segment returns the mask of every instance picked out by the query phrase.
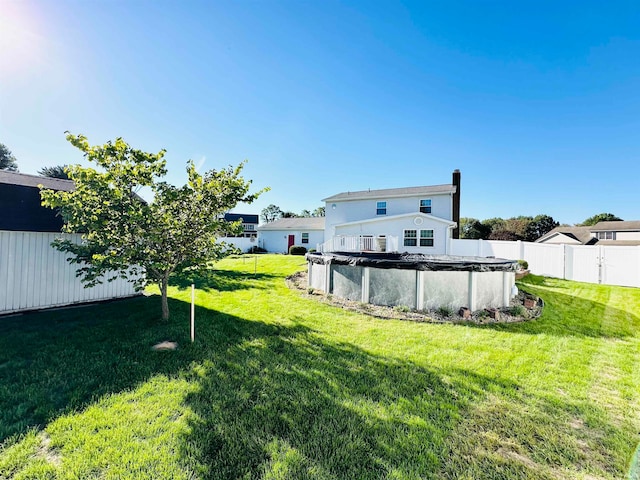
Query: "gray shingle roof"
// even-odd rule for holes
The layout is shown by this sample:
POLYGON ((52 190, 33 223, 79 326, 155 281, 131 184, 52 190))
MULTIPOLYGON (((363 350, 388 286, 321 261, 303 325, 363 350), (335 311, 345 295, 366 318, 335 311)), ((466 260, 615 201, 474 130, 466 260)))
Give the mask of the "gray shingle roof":
POLYGON ((592 231, 615 231, 636 230, 640 230, 640 221, 602 221, 588 228, 592 231))
POLYGON ((75 185, 73 181, 27 174, 5 171, 0 169, 0 183, 7 184, 17 185, 36 188, 40 185, 42 185, 46 188, 61 191, 71 191, 75 190, 75 185))
POLYGON ((456 187, 450 184, 442 185, 409 187, 386 189, 358 191, 352 192, 344 192, 326 198, 321 201, 327 202, 350 200, 385 198, 425 195, 455 193, 456 187))
POLYGON ((258 227, 258 230, 323 230, 325 225, 325 217, 308 217, 306 218, 284 218, 268 223, 262 225, 258 227))
POLYGON ((592 237, 591 232, 592 227, 578 226, 560 226, 553 229, 546 234, 536 240, 536 242, 542 242, 557 233, 565 235, 576 240, 582 244, 586 244, 590 243, 595 242, 596 239, 592 237))

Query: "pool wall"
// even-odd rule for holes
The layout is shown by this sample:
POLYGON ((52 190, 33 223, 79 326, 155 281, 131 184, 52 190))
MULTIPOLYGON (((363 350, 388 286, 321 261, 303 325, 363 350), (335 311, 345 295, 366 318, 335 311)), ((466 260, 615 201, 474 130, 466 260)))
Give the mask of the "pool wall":
POLYGON ((483 262, 463 256, 459 267, 453 263, 442 268, 458 268, 454 270, 431 270, 414 257, 414 265, 396 264, 396 268, 388 264, 381 268, 356 261, 350 264, 335 262, 333 257, 324 255, 325 259, 321 261, 316 258, 308 259, 308 283, 309 287, 349 300, 387 306, 403 306, 419 310, 432 310, 444 307, 456 311, 461 307, 467 307, 473 311, 486 308, 498 308, 508 306, 514 290, 515 282, 515 267, 509 260, 495 268, 501 259, 496 259, 487 266, 487 262, 483 262))

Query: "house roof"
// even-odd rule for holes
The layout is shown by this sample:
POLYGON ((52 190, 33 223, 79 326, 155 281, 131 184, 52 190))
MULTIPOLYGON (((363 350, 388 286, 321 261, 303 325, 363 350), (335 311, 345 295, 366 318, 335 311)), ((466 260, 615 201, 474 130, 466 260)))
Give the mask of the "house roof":
POLYGON ((429 220, 431 220, 450 225, 456 225, 456 223, 452 221, 442 218, 431 215, 418 212, 410 212, 410 213, 388 216, 382 216, 339 224, 335 225, 335 227, 339 227, 367 223, 372 223, 379 222, 390 221, 406 217, 417 217, 429 220))
POLYGON ((35 188, 41 185, 49 189, 61 191, 71 191, 75 190, 75 185, 73 181, 27 174, 13 172, 9 172, 4 170, 0 170, 0 184, 9 184, 35 188))
POLYGON ((340 193, 323 199, 324 202, 343 201, 386 198, 399 197, 407 197, 424 195, 445 194, 455 193, 456 189, 456 185, 447 184, 442 185, 409 187, 386 189, 370 190, 340 193))
POLYGON ((599 240, 596 245, 602 245, 607 246, 605 245, 618 246, 636 246, 640 245, 640 240, 599 240))
POLYGON ((230 213, 226 213, 223 220, 233 222, 241 220, 245 223, 259 224, 258 214, 248 214, 230 213))
POLYGON ((635 231, 640 230, 640 221, 602 221, 588 228, 592 231, 635 231))
POLYGON ((591 227, 585 226, 558 226, 536 240, 536 242, 541 243, 558 234, 562 234, 574 239, 582 244, 587 244, 596 240, 591 234, 591 227))
POLYGON ((303 218, 284 218, 258 226, 258 230, 324 230, 325 222, 325 217, 305 217, 303 218))

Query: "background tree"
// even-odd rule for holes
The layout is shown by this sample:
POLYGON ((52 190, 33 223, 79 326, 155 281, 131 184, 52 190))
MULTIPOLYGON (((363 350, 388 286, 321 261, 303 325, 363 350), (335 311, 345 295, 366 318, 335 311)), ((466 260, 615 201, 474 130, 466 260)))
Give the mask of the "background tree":
POLYGON ((487 225, 484 224, 477 219, 473 218, 465 217, 460 218, 460 238, 467 239, 487 239, 491 233, 491 228, 487 225))
POLYGON ((501 230, 509 231, 515 233, 518 237, 518 239, 523 239, 526 237, 527 229, 533 218, 529 216, 520 216, 516 217, 513 217, 506 220, 501 230))
POLYGON ((65 179, 69 180, 69 175, 67 174, 65 169, 69 166, 65 164, 66 165, 60 165, 49 167, 45 167, 41 168, 38 172, 39 175, 52 178, 65 179))
POLYGON ((76 165, 66 168, 70 178, 77 187, 73 192, 42 190, 43 205, 52 208, 59 208, 65 222, 64 232, 82 232, 83 242, 79 245, 67 240, 57 239, 53 245, 59 250, 73 255, 68 261, 81 265, 78 274, 87 287, 120 277, 132 279, 137 288, 156 282, 161 290, 162 318, 166 321, 169 317, 167 290, 170 274, 189 270, 206 268, 207 262, 215 260, 229 253, 230 249, 227 245, 215 242, 219 233, 239 226, 239 221, 231 225, 223 219, 224 213, 236 206, 238 202, 251 203, 262 192, 248 194, 251 181, 245 181, 240 175, 244 164, 220 170, 211 170, 201 175, 196 170, 192 161, 187 163, 188 183, 180 188, 158 180, 166 174, 165 150, 153 154, 134 149, 120 138, 101 146, 90 146, 85 136, 67 134, 67 140, 85 153, 86 158, 105 172, 76 165), (150 204, 145 202, 134 192, 142 187, 149 187, 155 196, 150 204))
POLYGON ((261 217, 265 223, 269 223, 277 220, 282 217, 282 211, 277 205, 271 204, 264 208, 261 212, 261 217))
POLYGON ((323 206, 319 206, 321 207, 317 207, 312 213, 312 216, 317 217, 325 217, 325 207, 323 206))
POLYGON ((305 218, 312 217, 312 213, 310 210, 306 209, 305 209, 301 211, 300 217, 305 218))
POLYGON ((592 226, 601 221, 622 221, 622 219, 610 213, 600 213, 588 218, 579 225, 584 226, 592 226))
POLYGON ((486 219, 482 221, 482 224, 489 229, 489 234, 490 236, 491 232, 500 230, 504 229, 505 220, 499 217, 495 217, 487 219, 486 219))
POLYGON ((285 211, 287 212, 282 212, 281 217, 282 218, 298 218, 298 216, 296 213, 289 211, 285 211))
POLYGON ((4 144, 0 143, 0 170, 5 170, 14 172, 18 171, 17 161, 15 157, 9 149, 4 144))
POLYGON ((505 240, 512 241, 523 240, 523 237, 514 232, 510 230, 500 229, 502 230, 497 230, 492 232, 489 237, 490 240, 505 240))
POLYGON ((555 221, 551 216, 542 214, 535 217, 528 225, 526 230, 524 239, 527 241, 533 242, 556 227, 559 226, 559 222, 555 221))

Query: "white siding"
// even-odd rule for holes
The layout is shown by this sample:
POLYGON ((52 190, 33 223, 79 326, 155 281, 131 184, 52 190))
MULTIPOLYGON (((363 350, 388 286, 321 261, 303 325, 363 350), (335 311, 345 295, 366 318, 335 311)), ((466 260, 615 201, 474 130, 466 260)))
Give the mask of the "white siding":
POLYGON ((327 233, 326 237, 329 238, 335 235, 335 226, 340 224, 363 220, 410 213, 419 213, 419 203, 421 199, 432 199, 432 210, 431 215, 448 220, 452 220, 452 199, 451 194, 439 194, 422 196, 397 198, 383 198, 347 201, 327 202, 325 208, 325 216, 326 220, 325 229, 327 233), (376 215, 376 206, 378 201, 387 201, 387 215, 376 215), (335 204, 335 209, 331 206, 335 204))
POLYGON ((447 237, 448 235, 447 224, 418 217, 409 216, 400 218, 340 226, 335 228, 335 235, 372 235, 377 236, 381 235, 394 236, 398 236, 398 250, 402 252, 432 254, 445 254, 447 250, 447 237), (418 236, 420 230, 434 230, 434 247, 404 247, 404 229, 418 230, 418 236), (414 223, 414 218, 419 218, 424 221, 419 226, 414 223))
POLYGON ((635 240, 640 241, 640 232, 636 231, 619 231, 617 232, 616 233, 616 240, 635 240))
MULTIPOLYGON (((49 244, 63 234, 55 233, 0 231, 0 314, 67 305, 78 303, 131 296, 136 294, 131 282, 119 279, 86 289, 76 275, 76 266, 66 261, 68 254, 57 251, 49 244)), ((75 241, 80 241, 80 235, 63 235, 75 241)))
POLYGON ((581 243, 576 239, 560 233, 558 233, 543 241, 538 243, 553 244, 573 244, 580 245, 581 243))
POLYGON ((324 231, 320 230, 261 230, 259 233, 259 245, 271 253, 288 253, 288 235, 294 235, 294 245, 306 247, 308 249, 316 249, 317 245, 324 243, 324 231), (302 244, 302 233, 309 233, 309 243, 302 244))

